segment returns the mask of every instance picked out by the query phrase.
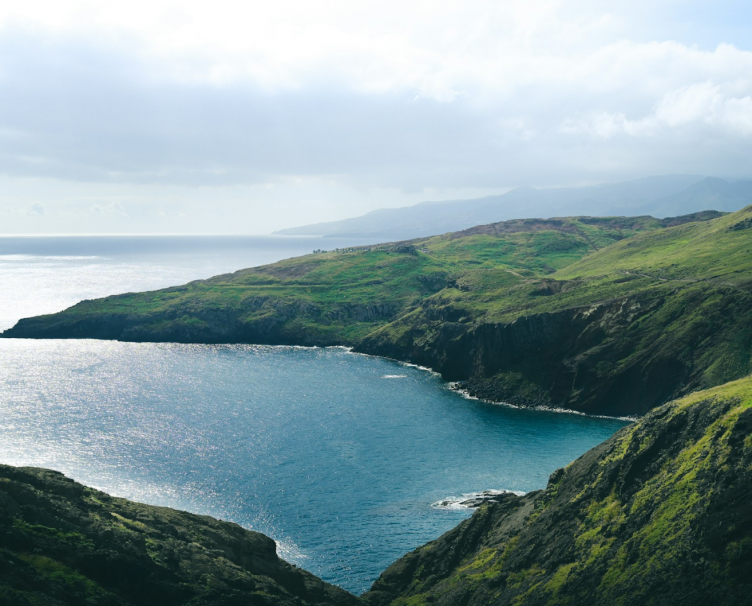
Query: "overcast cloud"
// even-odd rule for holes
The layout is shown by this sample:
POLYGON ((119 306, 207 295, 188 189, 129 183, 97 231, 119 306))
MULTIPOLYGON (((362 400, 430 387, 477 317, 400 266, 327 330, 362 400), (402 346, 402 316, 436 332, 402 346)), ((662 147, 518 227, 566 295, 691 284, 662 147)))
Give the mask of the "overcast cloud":
POLYGON ((31 2, 0 8, 0 232, 163 232, 262 233, 283 227, 362 214, 373 208, 502 192, 517 185, 574 185, 670 173, 688 173, 750 178, 749 159, 752 148, 752 53, 749 49, 751 12, 743 2, 635 1, 631 3, 530 0, 523 2, 274 2, 74 2, 31 2))

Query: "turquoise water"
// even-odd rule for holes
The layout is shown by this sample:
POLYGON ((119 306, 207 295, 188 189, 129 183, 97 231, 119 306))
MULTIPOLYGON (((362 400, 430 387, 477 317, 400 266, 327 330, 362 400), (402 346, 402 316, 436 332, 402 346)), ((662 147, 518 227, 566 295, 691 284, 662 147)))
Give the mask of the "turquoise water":
MULTIPOLYGON (((466 509, 434 509, 431 504, 446 497, 488 489, 532 490, 543 487, 549 474, 617 431, 625 422, 570 414, 521 410, 469 400, 452 391, 433 373, 392 361, 354 354, 338 348, 319 349, 252 346, 204 346, 78 341, 0 340, 0 462, 52 467, 108 492, 149 503, 168 505, 231 520, 276 538, 281 556, 357 594, 365 590, 385 567, 409 550, 436 537, 470 514, 466 509)), ((178 261, 145 253, 142 262, 130 258, 127 272, 118 254, 56 255, 48 249, 43 256, 26 250, 12 262, 15 272, 24 265, 27 281, 45 283, 54 294, 54 271, 35 272, 35 264, 69 268, 57 277, 90 271, 81 268, 97 259, 88 289, 106 288, 114 272, 126 291, 128 271, 144 283, 153 267, 172 267, 176 276, 194 271, 189 254, 178 261)), ((18 306, 0 309, 10 319, 18 306)))

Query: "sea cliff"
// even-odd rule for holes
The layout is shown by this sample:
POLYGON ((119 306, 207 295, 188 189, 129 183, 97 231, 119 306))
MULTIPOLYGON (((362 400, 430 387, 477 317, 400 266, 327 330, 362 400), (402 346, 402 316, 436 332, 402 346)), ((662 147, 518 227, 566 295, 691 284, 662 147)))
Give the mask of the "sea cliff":
POLYGON ((280 559, 277 555, 275 542, 265 535, 205 516, 127 501, 84 486, 54 471, 36 468, 17 468, 0 464, 0 604, 19 606, 96 605, 147 606, 248 604, 270 606, 354 606, 360 602, 357 598, 280 559))
POLYGON ((349 346, 360 352, 385 356, 430 367, 477 397, 527 406, 541 405, 609 415, 639 415, 671 399, 752 373, 752 253, 749 246, 751 207, 733 214, 707 213, 668 220, 645 217, 600 218, 584 217, 506 222, 415 241, 310 255, 149 293, 133 293, 82 302, 60 313, 23 320, 2 335, 8 338, 83 338, 200 343, 239 343, 349 346))
POLYGON ((370 606, 478 605, 635 605, 752 604, 752 420, 752 379, 747 378, 664 405, 567 466, 553 473, 546 488, 520 497, 509 493, 501 502, 484 505, 468 520, 436 540, 403 557, 385 571, 363 598, 370 606))

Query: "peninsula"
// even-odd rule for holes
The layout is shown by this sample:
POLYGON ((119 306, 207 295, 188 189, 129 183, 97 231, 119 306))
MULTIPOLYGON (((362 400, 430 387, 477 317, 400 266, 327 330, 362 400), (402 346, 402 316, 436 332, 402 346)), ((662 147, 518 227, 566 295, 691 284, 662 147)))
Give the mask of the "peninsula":
POLYGON ((158 291, 118 295, 80 303, 60 313, 21 320, 2 335, 11 338, 87 338, 153 342, 345 345, 359 351, 428 366, 476 397, 526 406, 549 406, 607 415, 640 415, 673 398, 748 375, 752 357, 752 206, 729 215, 711 211, 664 220, 645 217, 530 219, 498 223, 433 237, 382 245, 316 253, 158 291))

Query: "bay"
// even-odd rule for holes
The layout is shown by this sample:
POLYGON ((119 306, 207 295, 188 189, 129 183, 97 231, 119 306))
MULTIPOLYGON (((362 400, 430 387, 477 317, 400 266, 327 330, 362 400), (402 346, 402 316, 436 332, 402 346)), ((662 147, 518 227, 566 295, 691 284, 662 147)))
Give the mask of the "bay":
MULTIPOLYGON (((383 569, 406 552, 438 536, 471 514, 467 509, 437 509, 431 505, 448 497, 489 489, 528 491, 544 487, 549 474, 622 428, 624 421, 553 412, 522 410, 462 398, 432 372, 393 361, 355 354, 339 348, 141 344, 81 340, 65 341, 0 340, 0 462, 51 467, 110 493, 148 503, 172 506, 231 520, 275 538, 285 558, 355 593, 364 592, 383 569)), ((7 327, 31 310, 56 311, 82 298, 170 285, 321 248, 320 241, 262 239, 168 240, 67 239, 63 241, 0 239, 0 316, 7 327)), ((326 247, 354 245, 351 240, 326 247)))

